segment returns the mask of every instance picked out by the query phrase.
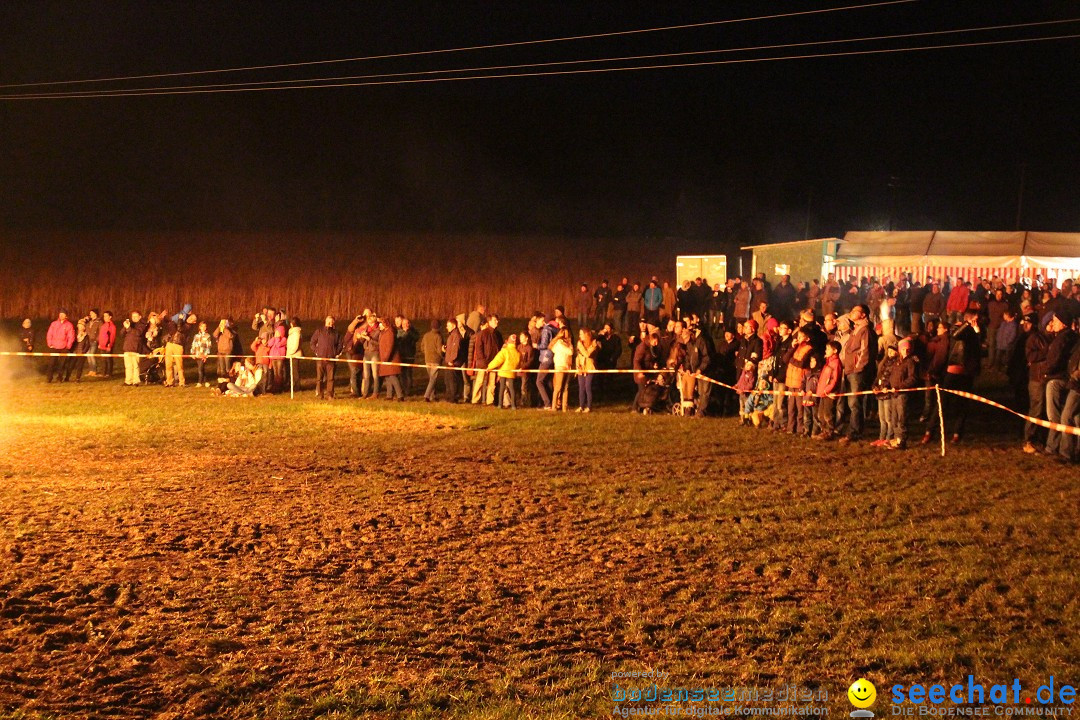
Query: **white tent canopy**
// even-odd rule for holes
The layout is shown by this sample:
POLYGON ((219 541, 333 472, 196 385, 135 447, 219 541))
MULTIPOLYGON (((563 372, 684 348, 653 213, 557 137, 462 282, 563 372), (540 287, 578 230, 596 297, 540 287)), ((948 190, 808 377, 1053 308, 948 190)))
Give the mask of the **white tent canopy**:
POLYGON ((847 232, 838 250, 835 262, 837 266, 881 266, 964 267, 996 269, 1042 269, 1071 270, 1080 268, 1080 233, 1010 232, 898 231, 874 231, 870 232, 847 232))

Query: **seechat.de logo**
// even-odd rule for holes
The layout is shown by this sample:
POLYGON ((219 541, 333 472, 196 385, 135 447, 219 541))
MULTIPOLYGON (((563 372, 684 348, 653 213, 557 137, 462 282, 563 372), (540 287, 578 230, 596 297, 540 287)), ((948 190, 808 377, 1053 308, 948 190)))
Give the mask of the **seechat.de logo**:
POLYGON ((867 710, 876 700, 876 688, 872 683, 864 678, 860 678, 851 685, 848 690, 848 696, 849 700, 854 707, 858 709, 851 712, 849 716, 857 718, 874 718, 874 712, 867 710))

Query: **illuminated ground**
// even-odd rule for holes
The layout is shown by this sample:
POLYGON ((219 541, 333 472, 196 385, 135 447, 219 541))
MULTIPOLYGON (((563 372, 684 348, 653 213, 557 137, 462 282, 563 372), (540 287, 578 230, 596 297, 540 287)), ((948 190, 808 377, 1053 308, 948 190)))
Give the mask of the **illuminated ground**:
POLYGON ((961 446, 943 459, 925 448, 892 455, 861 446, 845 450, 734 427, 733 422, 633 417, 614 408, 588 416, 486 411, 444 405, 213 399, 205 389, 121 388, 117 383, 47 386, 38 380, 3 386, 0 484, 0 717, 583 717, 609 714, 612 670, 658 668, 682 685, 806 685, 828 689, 834 714, 848 712, 842 690, 864 673, 882 691, 893 682, 1017 677, 1033 686, 1080 668, 1078 499, 1075 473, 1018 452, 999 416, 986 416, 989 444, 961 446))

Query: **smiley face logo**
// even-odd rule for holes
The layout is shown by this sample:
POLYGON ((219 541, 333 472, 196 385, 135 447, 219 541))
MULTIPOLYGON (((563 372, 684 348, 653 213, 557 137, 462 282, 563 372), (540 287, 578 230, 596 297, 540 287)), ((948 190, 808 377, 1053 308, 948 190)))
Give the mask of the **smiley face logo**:
POLYGON ((849 687, 848 693, 849 701, 857 708, 864 709, 870 707, 876 699, 876 689, 874 685, 864 678, 860 678, 849 687))

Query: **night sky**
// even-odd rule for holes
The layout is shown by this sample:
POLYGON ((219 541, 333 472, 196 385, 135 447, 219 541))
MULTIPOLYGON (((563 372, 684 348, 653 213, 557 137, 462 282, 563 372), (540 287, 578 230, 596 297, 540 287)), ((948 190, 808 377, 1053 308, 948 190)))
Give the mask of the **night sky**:
MULTIPOLYGON (((253 93, 65 100, 0 101, 0 225, 2 229, 403 231, 684 237, 744 242, 833 235, 856 229, 1013 229, 1021 174, 1026 175, 1021 229, 1080 231, 1080 39, 1021 45, 620 73, 253 93)), ((352 57, 653 27, 851 4, 798 1, 601 3, 147 2, 5 2, 0 5, 0 83, 25 83, 352 57)), ((1080 2, 920 2, 905 5, 588 41, 287 70, 143 81, 147 86, 406 71, 722 48, 1080 17, 1080 2)), ((1080 22, 1050 27, 771 52, 788 54, 1080 33, 1080 22)))

